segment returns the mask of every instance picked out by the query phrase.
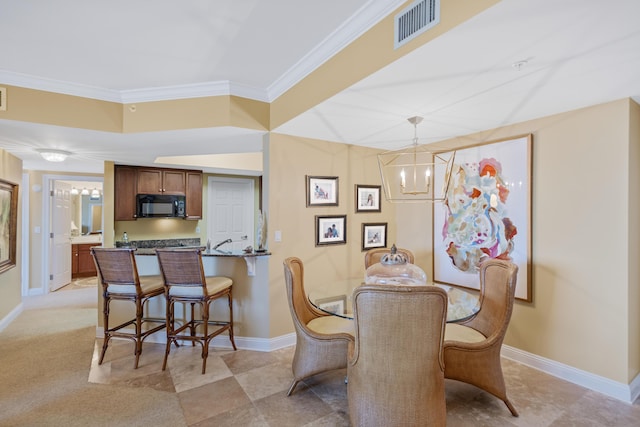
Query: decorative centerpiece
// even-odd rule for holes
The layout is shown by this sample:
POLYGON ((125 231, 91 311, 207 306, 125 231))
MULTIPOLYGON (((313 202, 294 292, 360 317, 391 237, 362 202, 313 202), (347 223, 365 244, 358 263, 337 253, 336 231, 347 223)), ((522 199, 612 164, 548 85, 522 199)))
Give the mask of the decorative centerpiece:
POLYGON ((408 262, 406 257, 402 254, 397 252, 397 248, 394 244, 391 248, 390 253, 383 255, 379 263, 371 265, 365 272, 365 284, 372 284, 414 285, 427 285, 427 275, 422 269, 414 264, 408 262))

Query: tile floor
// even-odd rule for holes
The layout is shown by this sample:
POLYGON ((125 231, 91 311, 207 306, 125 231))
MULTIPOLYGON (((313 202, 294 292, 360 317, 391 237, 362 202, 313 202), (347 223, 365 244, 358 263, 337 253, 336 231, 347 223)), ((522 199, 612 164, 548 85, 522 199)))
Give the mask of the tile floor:
MULTIPOLYGON (((113 384, 175 392, 184 411, 185 423, 190 426, 279 426, 349 426, 345 379, 346 369, 319 375, 299 384, 292 397, 285 396, 292 379, 291 371, 292 347, 268 353, 240 350, 212 349, 209 355, 206 375, 201 375, 200 347, 183 346, 171 350, 167 371, 161 371, 164 348, 163 344, 145 343, 138 370, 133 369, 133 347, 130 341, 112 341, 106 355, 103 365, 96 365, 102 341, 97 339, 88 382, 113 384)), ((640 426, 640 403, 627 404, 556 378, 515 362, 504 359, 503 366, 510 396, 520 413, 519 419, 512 417, 503 402, 467 384, 446 380, 447 415, 447 426, 640 426)))

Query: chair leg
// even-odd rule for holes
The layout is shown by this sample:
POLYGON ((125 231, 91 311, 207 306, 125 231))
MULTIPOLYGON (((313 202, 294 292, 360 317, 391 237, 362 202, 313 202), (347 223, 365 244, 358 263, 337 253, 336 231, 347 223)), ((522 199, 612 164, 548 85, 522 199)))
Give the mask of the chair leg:
POLYGON ((162 368, 163 372, 166 369, 168 357, 170 353, 171 344, 173 340, 172 337, 174 334, 174 305, 172 301, 167 296, 166 305, 166 342, 165 353, 162 368))
MULTIPOLYGON (((194 337, 196 336, 196 326, 195 319, 194 314, 195 316, 195 311, 194 306, 195 308, 195 303, 191 303, 191 306, 190 331, 191 336, 194 337)), ((192 346, 195 346, 195 342, 196 341, 192 340, 192 346)))
POLYGON ((101 365, 103 361, 108 345, 109 341, 111 337, 109 331, 109 305, 110 299, 107 295, 103 295, 103 323, 104 337, 102 349, 98 364, 101 365))
POLYGON ((139 361, 142 351, 142 341, 141 337, 142 333, 142 324, 143 310, 142 301, 138 298, 136 298, 135 302, 136 308, 135 335, 135 358, 134 369, 138 368, 139 361))
POLYGON ((205 374, 206 370, 206 361, 207 363, 209 345, 208 330, 209 312, 210 300, 201 304, 202 316, 203 330, 202 351, 201 355, 202 359, 202 374, 205 374))
POLYGON ((512 403, 507 397, 506 399, 505 397, 504 402, 510 411, 513 417, 519 417, 519 413, 518 412, 512 403))
POLYGON ((234 340, 233 321, 232 295, 231 290, 230 290, 228 294, 229 314, 230 314, 229 321, 229 337, 234 351, 238 351, 234 340))
POLYGON ((287 396, 290 396, 295 388, 299 382, 299 380, 294 380, 291 385, 287 393, 287 396))

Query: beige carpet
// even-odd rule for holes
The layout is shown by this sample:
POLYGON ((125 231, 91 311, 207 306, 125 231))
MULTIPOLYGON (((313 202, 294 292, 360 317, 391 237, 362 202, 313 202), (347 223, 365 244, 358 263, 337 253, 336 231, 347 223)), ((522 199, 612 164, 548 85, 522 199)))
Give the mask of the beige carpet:
POLYGON ((97 276, 90 276, 92 277, 78 278, 74 279, 67 285, 58 290, 69 290, 80 289, 90 287, 96 288, 98 284, 97 276))
POLYGON ((88 383, 88 378, 95 341, 97 289, 86 287, 81 289, 52 293, 43 297, 30 297, 25 300, 25 310, 0 335, 0 426, 134 426, 138 425, 169 426, 186 426, 177 394, 150 389, 88 383))

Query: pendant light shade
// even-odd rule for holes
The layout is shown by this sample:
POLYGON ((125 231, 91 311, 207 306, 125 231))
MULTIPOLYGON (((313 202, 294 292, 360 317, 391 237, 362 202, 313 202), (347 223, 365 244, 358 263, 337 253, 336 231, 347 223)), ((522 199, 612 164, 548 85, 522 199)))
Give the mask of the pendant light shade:
POLYGON ((443 150, 437 151, 418 145, 417 130, 417 125, 422 121, 422 117, 415 116, 407 120, 414 125, 414 137, 412 145, 396 151, 388 151, 378 155, 378 161, 382 183, 386 199, 392 203, 413 202, 433 202, 445 200, 450 181, 455 155, 455 150, 443 150))

